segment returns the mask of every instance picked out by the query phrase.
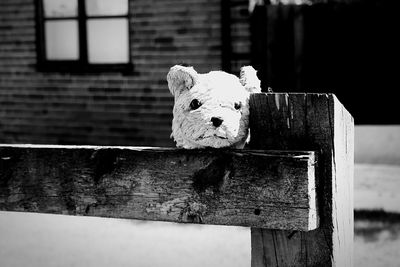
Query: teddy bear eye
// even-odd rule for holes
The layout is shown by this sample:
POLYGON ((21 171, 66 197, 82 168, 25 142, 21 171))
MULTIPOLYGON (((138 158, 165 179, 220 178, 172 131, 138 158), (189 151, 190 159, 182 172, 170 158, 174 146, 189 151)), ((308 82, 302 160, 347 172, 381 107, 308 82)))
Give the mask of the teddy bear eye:
POLYGON ((241 103, 240 102, 236 102, 235 104, 234 102, 234 107, 237 111, 238 110, 241 108, 241 103))
POLYGON ((190 108, 193 110, 195 110, 199 108, 202 104, 199 100, 195 99, 193 99, 190 104, 190 108))

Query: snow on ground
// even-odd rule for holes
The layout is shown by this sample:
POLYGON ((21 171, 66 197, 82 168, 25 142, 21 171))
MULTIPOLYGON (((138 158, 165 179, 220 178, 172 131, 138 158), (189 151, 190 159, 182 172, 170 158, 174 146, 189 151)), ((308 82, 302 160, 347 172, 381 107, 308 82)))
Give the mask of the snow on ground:
POLYGON ((355 189, 354 198, 354 207, 356 210, 363 209, 382 209, 388 212, 395 212, 400 213, 400 165, 389 165, 355 164, 354 191, 355 189))
MULTIPOLYGON (((400 267, 400 262, 399 256, 400 248, 400 220, 390 220, 379 218, 370 217, 368 220, 364 219, 355 221, 354 250, 354 266, 371 267, 400 267)), ((356 164, 354 186, 355 192, 354 205, 356 210, 380 210, 400 214, 400 165, 386 165, 356 164)))
POLYGON ((400 265, 399 255, 400 249, 400 222, 396 223, 363 220, 361 221, 356 221, 355 224, 354 249, 354 266, 356 267, 360 266, 365 267, 399 267, 400 265))
POLYGON ((147 222, 131 220, 99 218, 12 212, 0 212, 0 267, 18 267, 22 266, 39 267, 56 266, 60 267, 75 266, 95 267, 122 266, 150 267, 167 266, 186 266, 199 267, 210 266, 243 267, 250 266, 250 257, 251 249, 249 228, 240 227, 210 226, 183 224, 177 224, 162 222, 147 222))

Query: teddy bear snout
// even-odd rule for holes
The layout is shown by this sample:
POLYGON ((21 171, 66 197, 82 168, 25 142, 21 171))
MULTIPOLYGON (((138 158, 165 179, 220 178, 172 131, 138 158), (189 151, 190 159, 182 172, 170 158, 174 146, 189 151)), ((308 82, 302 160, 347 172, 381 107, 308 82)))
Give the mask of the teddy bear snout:
POLYGON ((213 117, 212 116, 211 121, 214 127, 218 127, 222 124, 223 120, 222 118, 218 117, 213 117))

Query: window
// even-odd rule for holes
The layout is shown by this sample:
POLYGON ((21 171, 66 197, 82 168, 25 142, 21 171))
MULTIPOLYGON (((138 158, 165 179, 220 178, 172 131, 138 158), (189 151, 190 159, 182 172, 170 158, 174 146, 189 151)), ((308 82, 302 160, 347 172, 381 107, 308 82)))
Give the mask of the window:
POLYGON ((129 4, 128 0, 38 0, 38 39, 38 48, 39 66, 44 70, 66 71, 127 70, 131 69, 130 58, 129 25, 129 4))

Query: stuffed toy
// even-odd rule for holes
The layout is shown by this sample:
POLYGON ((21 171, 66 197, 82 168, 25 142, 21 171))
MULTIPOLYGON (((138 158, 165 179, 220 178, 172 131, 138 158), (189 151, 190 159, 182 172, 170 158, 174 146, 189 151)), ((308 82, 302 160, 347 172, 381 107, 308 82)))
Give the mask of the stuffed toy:
POLYGON ((215 148, 231 147, 234 148, 243 148, 249 136, 249 101, 250 93, 261 92, 260 81, 257 77, 256 70, 250 66, 241 67, 240 78, 234 75, 221 71, 213 71, 203 74, 197 73, 193 67, 175 65, 170 70, 167 76, 168 86, 175 100, 173 111, 172 132, 171 137, 175 140, 177 147, 189 149, 204 148, 210 147, 215 148))

